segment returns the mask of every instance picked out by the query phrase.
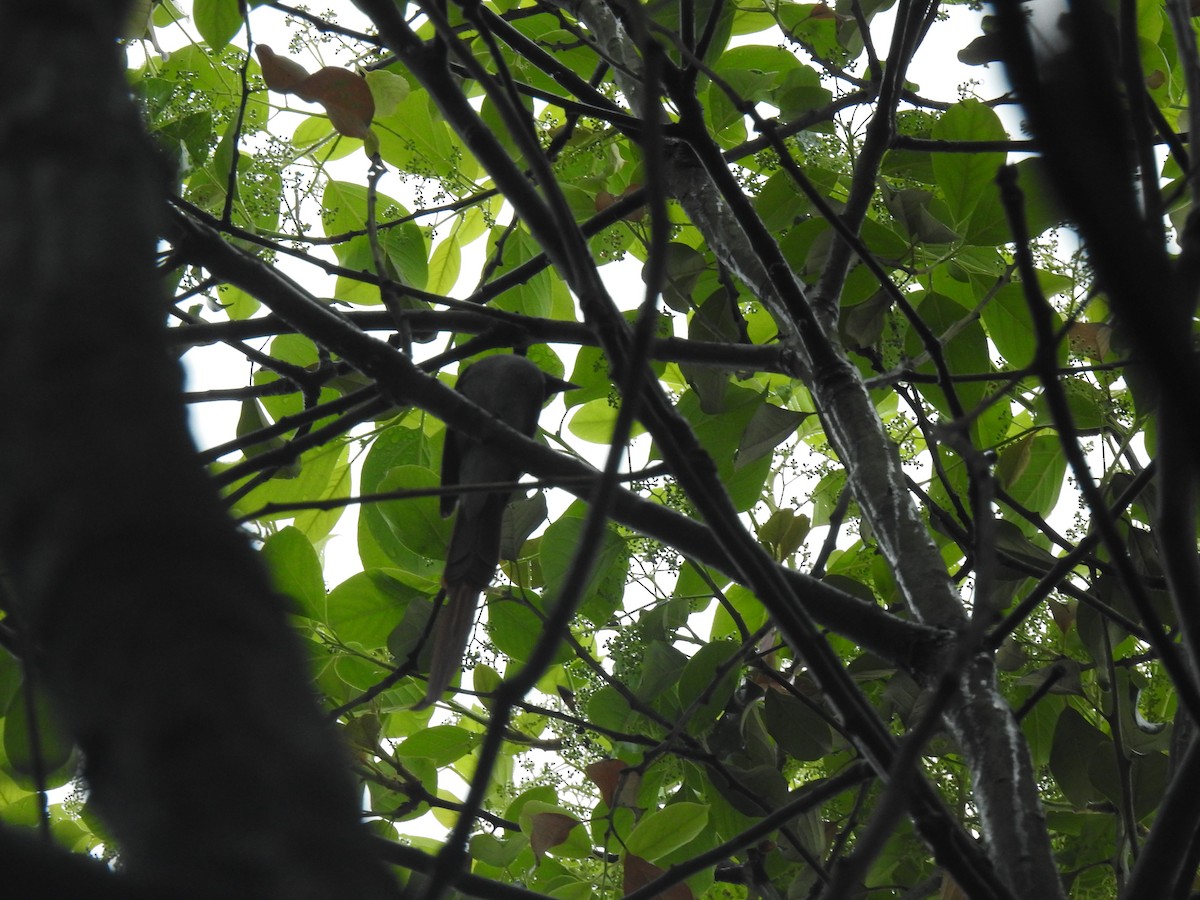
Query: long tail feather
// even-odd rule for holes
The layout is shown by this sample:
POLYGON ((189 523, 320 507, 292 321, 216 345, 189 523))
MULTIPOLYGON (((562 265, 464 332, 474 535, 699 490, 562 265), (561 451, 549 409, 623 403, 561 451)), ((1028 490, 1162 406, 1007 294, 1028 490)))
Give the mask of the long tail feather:
POLYGON ((418 710, 427 708, 435 703, 447 689, 462 664, 474 622, 480 591, 468 585, 447 585, 446 602, 438 612, 433 634, 432 658, 425 697, 413 708, 418 710))

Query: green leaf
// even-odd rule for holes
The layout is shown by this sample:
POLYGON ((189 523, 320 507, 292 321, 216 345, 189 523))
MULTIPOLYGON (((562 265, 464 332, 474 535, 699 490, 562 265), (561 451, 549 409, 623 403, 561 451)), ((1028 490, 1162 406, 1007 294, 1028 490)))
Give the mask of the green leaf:
POLYGON ((239 0, 193 0, 193 19, 200 34, 213 50, 222 50, 242 27, 243 21, 239 8, 239 0))
POLYGON ((1065 479, 1067 464, 1057 436, 1040 434, 1033 437, 1028 444, 1028 461, 1007 489, 1013 498, 1039 515, 1048 515, 1056 505, 1065 479))
POLYGON ((800 425, 813 413, 798 412, 781 408, 765 402, 755 410, 742 435, 736 454, 735 468, 739 469, 768 455, 780 444, 795 434, 800 425))
MULTIPOLYGON (((748 633, 754 632, 766 622, 767 616, 766 609, 754 594, 744 587, 735 584, 725 590, 725 598, 733 611, 739 615, 748 633)), ((733 616, 724 604, 718 604, 714 617, 710 637, 712 641, 742 636, 734 621, 733 616)))
MULTIPOLYGON (((267 503, 297 503, 328 499, 346 492, 348 447, 344 444, 330 443, 313 448, 301 456, 299 476, 288 479, 271 479, 259 485, 235 502, 231 509, 237 515, 256 513, 267 503)), ((328 535, 344 511, 344 507, 309 515, 284 512, 262 515, 259 520, 266 521, 295 517, 295 523, 311 541, 318 541, 328 535)), ((213 468, 219 471, 226 466, 218 465, 213 468)))
MULTIPOLYGON (((414 553, 431 560, 444 559, 451 531, 451 520, 441 517, 438 497, 433 495, 381 501, 376 504, 384 520, 397 540, 414 553)), ((432 470, 421 466, 403 465, 390 469, 376 487, 376 491, 383 493, 436 489, 440 486, 440 476, 432 470)))
POLYGON ((10 698, 3 722, 3 746, 9 769, 18 779, 18 783, 30 788, 35 787, 33 778, 39 770, 44 774, 47 788, 60 787, 74 775, 74 768, 67 766, 71 760, 74 744, 44 692, 34 688, 31 705, 23 683, 10 698), (34 713, 30 717, 30 705, 34 713))
MULTIPOLYGON (((433 467, 440 452, 439 443, 421 430, 401 424, 388 427, 375 437, 363 466, 361 478, 362 493, 379 493, 385 479, 394 468, 405 466, 433 467)), ((384 567, 397 566, 434 582, 440 578, 442 558, 430 559, 416 553, 400 542, 377 503, 363 504, 359 514, 358 531, 359 552, 366 567, 384 567)), ((438 431, 434 437, 439 439, 444 432, 438 431)))
MULTIPOLYGON (((960 304, 942 293, 928 292, 917 303, 918 313, 932 333, 941 340, 941 353, 950 372, 957 374, 986 374, 992 371, 986 336, 977 319, 960 304)), ((980 381, 956 383, 955 392, 964 412, 971 413, 983 400, 987 391, 987 383, 980 381)), ((917 385, 918 390, 927 401, 945 415, 953 415, 953 409, 944 391, 937 384, 923 383, 917 385)), ((925 353, 925 349, 915 329, 909 328, 905 338, 905 353, 913 358, 925 353)), ((919 366, 917 371, 933 375, 936 370, 931 360, 919 366)))
POLYGON ((375 112, 377 116, 388 116, 394 112, 398 104, 404 101, 410 93, 409 81, 401 75, 384 69, 377 69, 366 72, 365 78, 375 103, 375 112))
POLYGON ((434 294, 449 294, 457 282, 461 269, 462 254, 460 245, 453 232, 435 247, 429 261, 428 282, 425 288, 434 294))
POLYGON ((443 177, 453 174, 461 156, 444 118, 433 103, 428 93, 423 90, 412 90, 406 99, 399 102, 391 115, 377 115, 372 125, 379 138, 381 155, 385 162, 402 172, 443 177))
MULTIPOLYGON (((933 170, 953 219, 952 226, 960 231, 966 226, 984 194, 999 195, 994 182, 998 170, 1006 160, 1005 151, 977 153, 941 153, 933 155, 933 170)), ((949 141, 983 141, 1006 140, 1007 134, 997 114, 988 106, 976 99, 967 99, 952 106, 935 123, 932 134, 934 139, 949 141)))
POLYGON ((698 704, 689 721, 689 729, 696 733, 704 732, 714 723, 717 716, 725 707, 731 698, 738 682, 741 666, 735 659, 740 651, 740 644, 730 641, 717 641, 703 646, 689 659, 678 679, 678 691, 680 706, 685 709, 694 703, 698 704))
MULTIPOLYGON (((526 661, 544 630, 543 619, 525 602, 510 596, 502 596, 491 599, 487 606, 488 616, 486 629, 497 649, 512 659, 521 662, 526 661)), ((553 662, 562 663, 571 658, 572 650, 564 643, 560 643, 553 662)))
MULTIPOLYGON (((1036 348, 1036 336, 1023 288, 1019 283, 1001 287, 982 311, 981 315, 989 336, 1000 353, 1012 368, 1020 368, 1032 364, 1036 348)), ((1060 319, 1055 326, 1062 324, 1060 319)))
POLYGON ((592 696, 587 706, 587 718, 599 727, 619 732, 626 730, 634 716, 630 704, 623 694, 611 685, 605 685, 592 696))
MULTIPOLYGON (((543 269, 500 294, 492 303, 497 308, 524 315, 539 317, 548 317, 552 314, 554 280, 549 269, 543 269)), ((529 233, 520 228, 512 229, 498 225, 492 232, 490 239, 499 254, 492 278, 499 278, 521 265, 533 259, 541 253, 541 248, 529 233)))
POLYGON ((1100 797, 1094 779, 1106 781, 1107 777, 1100 767, 1104 761, 1110 766, 1116 766, 1111 739, 1084 719, 1073 707, 1068 706, 1058 718, 1049 763, 1050 770, 1066 798, 1079 810, 1100 797), (1093 757, 1100 757, 1102 761, 1093 765, 1093 757))
MULTIPOLYGON (((607 626, 612 615, 620 606, 629 569, 629 548, 614 526, 608 525, 603 530, 598 545, 587 548, 593 561, 591 573, 582 592, 583 601, 579 609, 580 614, 597 627, 607 626)), ((539 556, 546 586, 546 596, 552 600, 557 597, 580 545, 579 540, 585 521, 577 506, 576 512, 562 516, 547 528, 540 545, 539 556)))
POLYGON ((422 595, 385 574, 383 570, 369 570, 352 576, 331 591, 327 601, 328 615, 326 621, 343 643, 358 645, 367 650, 376 650, 384 647, 389 635, 400 621, 408 601, 422 595))
POLYGON ((782 749, 795 759, 803 761, 820 759, 829 752, 833 744, 833 735, 828 721, 809 705, 790 695, 768 689, 764 702, 763 715, 767 730, 782 749))
POLYGON ((275 589, 296 601, 303 612, 309 619, 324 620, 326 595, 320 560, 314 547, 301 531, 293 526, 289 526, 267 538, 263 545, 261 552, 271 574, 275 589))
POLYGON ((658 860, 690 842, 703 831, 708 821, 709 805, 692 802, 677 802, 651 812, 642 818, 626 841, 626 851, 650 861, 658 860))
POLYGON ((520 817, 522 831, 528 834, 535 857, 539 859, 548 851, 558 857, 571 858, 588 858, 593 850, 588 833, 580 821, 563 807, 537 800, 531 800, 522 806, 520 817))
MULTIPOLYGON (((377 192, 375 204, 379 243, 403 284, 423 290, 428 282, 428 246, 423 231, 412 221, 396 222, 410 216, 407 208, 389 196, 377 192)), ((326 183, 322 198, 322 219, 327 234, 333 235, 367 230, 369 190, 364 186, 348 182, 331 181, 326 183)), ((337 247, 337 252, 344 265, 375 271, 369 242, 364 235, 337 247)), ((380 302, 377 288, 364 286, 362 295, 356 294, 356 302, 380 302)))
POLYGON ((431 760, 439 768, 453 763, 472 752, 481 739, 480 735, 456 726, 440 725, 424 729, 407 738, 397 746, 395 752, 398 757, 407 758, 425 758, 431 760))
POLYGON ((708 267, 703 255, 689 245, 676 241, 668 243, 665 249, 665 281, 662 287, 663 300, 671 308, 680 312, 688 312, 691 307, 691 295, 701 275, 708 267))
POLYGON ((501 870, 513 864, 522 851, 529 846, 528 836, 519 833, 502 840, 489 833, 475 833, 469 840, 469 853, 472 858, 501 870))
POLYGON ((765 479, 770 469, 771 460, 768 454, 755 461, 737 468, 734 458, 743 433, 757 410, 765 402, 762 394, 731 384, 726 390, 725 411, 719 415, 710 415, 701 409, 699 396, 693 391, 686 392, 676 408, 692 426, 700 443, 717 464, 719 477, 738 510, 750 509, 759 499, 765 479))

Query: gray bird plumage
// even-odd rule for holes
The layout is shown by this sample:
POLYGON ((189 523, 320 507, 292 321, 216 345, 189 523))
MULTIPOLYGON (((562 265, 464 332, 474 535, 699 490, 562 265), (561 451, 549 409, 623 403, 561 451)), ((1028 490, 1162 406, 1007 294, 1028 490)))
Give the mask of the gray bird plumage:
MULTIPOLYGON (((511 491, 500 490, 491 492, 444 493, 440 509, 446 517, 457 507, 458 513, 449 545, 442 581, 447 595, 434 626, 432 656, 427 693, 417 708, 428 707, 442 695, 461 664, 471 632, 480 593, 490 584, 500 557, 501 524, 511 491)), ((464 370, 456 387, 464 396, 516 430, 532 438, 543 404, 553 393, 576 386, 546 374, 527 358, 514 355, 498 355, 484 358, 464 370)), ((515 482, 523 470, 505 455, 494 454, 486 445, 459 431, 447 430, 442 461, 442 486, 515 482)))

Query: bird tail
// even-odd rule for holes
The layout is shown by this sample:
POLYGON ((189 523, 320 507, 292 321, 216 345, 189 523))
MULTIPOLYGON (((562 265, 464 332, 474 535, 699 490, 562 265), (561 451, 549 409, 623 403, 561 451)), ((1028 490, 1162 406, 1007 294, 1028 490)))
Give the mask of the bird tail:
POLYGON ((447 689, 462 664, 474 622, 480 591, 468 584, 447 584, 445 602, 438 612, 434 627, 431 663, 428 677, 426 696, 413 708, 418 711, 433 705, 447 689))

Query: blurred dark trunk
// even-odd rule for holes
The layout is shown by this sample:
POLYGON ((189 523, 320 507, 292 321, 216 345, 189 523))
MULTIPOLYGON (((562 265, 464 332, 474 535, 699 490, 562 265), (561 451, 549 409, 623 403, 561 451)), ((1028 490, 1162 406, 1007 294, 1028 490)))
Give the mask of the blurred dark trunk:
POLYGON ((25 659, 82 750, 90 798, 117 840, 127 872, 171 895, 308 898, 389 896, 392 882, 371 853, 341 747, 314 702, 304 658, 290 632, 286 614, 249 544, 232 527, 192 448, 180 395, 181 369, 165 350, 165 301, 153 263, 166 179, 143 134, 127 89, 116 33, 126 4, 112 0, 0 0, 7 48, 0 60, 0 374, 6 395, 0 425, 0 558, 25 659))

